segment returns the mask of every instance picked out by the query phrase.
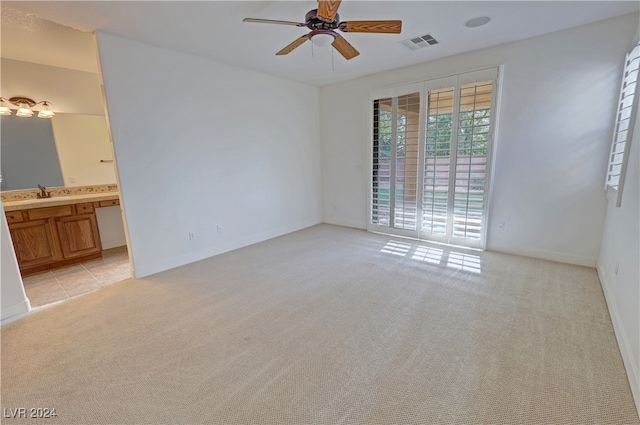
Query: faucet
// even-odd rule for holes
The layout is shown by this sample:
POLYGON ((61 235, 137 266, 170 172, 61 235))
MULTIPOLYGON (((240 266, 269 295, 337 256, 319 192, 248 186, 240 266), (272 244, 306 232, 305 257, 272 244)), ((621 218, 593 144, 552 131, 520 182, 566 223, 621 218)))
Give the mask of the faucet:
POLYGON ((39 190, 40 188, 40 192, 36 194, 38 199, 47 198, 51 198, 51 193, 46 191, 46 187, 43 186, 39 184, 38 185, 39 190))

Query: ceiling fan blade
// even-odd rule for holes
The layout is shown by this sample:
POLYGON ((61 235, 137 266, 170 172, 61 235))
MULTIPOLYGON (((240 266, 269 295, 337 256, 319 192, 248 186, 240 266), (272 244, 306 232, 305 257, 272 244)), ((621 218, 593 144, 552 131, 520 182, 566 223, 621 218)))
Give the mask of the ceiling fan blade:
POLYGON ((285 55, 289 53, 309 39, 309 38, 308 34, 307 34, 295 40, 275 54, 278 55, 285 55))
POLYGON ((317 11, 317 17, 322 20, 330 23, 334 21, 336 15, 341 2, 341 0, 318 0, 319 5, 317 11))
POLYGON ((245 18, 244 17, 243 22, 262 23, 273 24, 288 25, 302 27, 307 26, 303 23, 288 21, 275 20, 263 19, 249 18, 245 18))
POLYGON ((402 25, 402 21, 398 20, 380 20, 376 21, 347 21, 339 23, 339 29, 344 32, 378 33, 386 33, 397 34, 401 33, 402 25))
POLYGON ((359 52, 342 36, 338 35, 335 39, 332 45, 345 59, 349 60, 359 55, 359 52))

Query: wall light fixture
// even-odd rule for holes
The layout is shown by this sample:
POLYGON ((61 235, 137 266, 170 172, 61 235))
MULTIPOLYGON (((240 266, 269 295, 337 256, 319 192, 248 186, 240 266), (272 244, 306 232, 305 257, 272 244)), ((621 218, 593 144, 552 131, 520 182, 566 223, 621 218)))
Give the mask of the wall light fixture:
POLYGON ((54 116, 54 112, 50 108, 51 104, 47 101, 36 102, 32 99, 21 96, 8 98, 0 97, 0 115, 11 115, 12 112, 7 103, 17 106, 16 116, 23 117, 30 117, 34 114, 32 108, 38 105, 42 104, 42 108, 38 111, 38 118, 50 118, 54 116))

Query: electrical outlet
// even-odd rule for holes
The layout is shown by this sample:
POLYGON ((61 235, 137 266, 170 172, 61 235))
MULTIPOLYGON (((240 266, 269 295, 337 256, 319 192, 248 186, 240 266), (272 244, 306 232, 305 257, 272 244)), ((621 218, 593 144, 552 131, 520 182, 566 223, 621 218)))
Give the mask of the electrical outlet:
POLYGON ((505 226, 505 222, 504 221, 500 221, 498 224, 499 229, 504 230, 505 226))
POLYGON ((221 225, 217 225, 217 233, 222 233, 223 230, 221 225))
POLYGON ((194 240, 196 239, 195 234, 194 232, 188 232, 189 240, 194 240))

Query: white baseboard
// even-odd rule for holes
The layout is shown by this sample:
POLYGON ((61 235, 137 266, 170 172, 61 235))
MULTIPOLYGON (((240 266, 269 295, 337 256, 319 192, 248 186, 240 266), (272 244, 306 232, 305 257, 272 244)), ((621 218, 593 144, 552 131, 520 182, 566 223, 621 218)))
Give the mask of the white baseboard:
POLYGON ((638 414, 640 417, 640 371, 636 369, 633 360, 633 353, 629 345, 627 337, 620 324, 621 320, 619 316, 615 300, 612 293, 611 284, 606 280, 607 270, 599 260, 596 267, 603 291, 608 308, 614 331, 622 357, 638 414))
POLYGON ((596 267, 597 259, 589 257, 578 256, 567 254, 550 251, 521 248, 516 248, 497 245, 488 245, 486 249, 492 251, 535 258, 568 264, 590 267, 596 267))
POLYGON ((136 278, 141 278, 167 270, 208 258, 227 252, 277 237, 322 223, 319 219, 282 227, 257 234, 254 234, 249 237, 237 240, 227 241, 214 247, 168 259, 164 259, 147 264, 140 265, 135 263, 135 251, 133 255, 136 278))
POLYGON ((355 221, 344 220, 333 217, 326 217, 322 219, 322 223, 340 226, 358 229, 362 230, 366 230, 366 223, 357 222, 355 221))
POLYGON ((108 249, 123 246, 127 245, 126 244, 126 239, 122 238, 124 239, 120 239, 108 241, 102 241, 102 249, 108 249))
POLYGON ((31 309, 30 303, 28 299, 25 299, 23 302, 16 304, 10 306, 2 307, 1 312, 1 320, 4 320, 14 316, 20 315, 29 312, 31 309))

